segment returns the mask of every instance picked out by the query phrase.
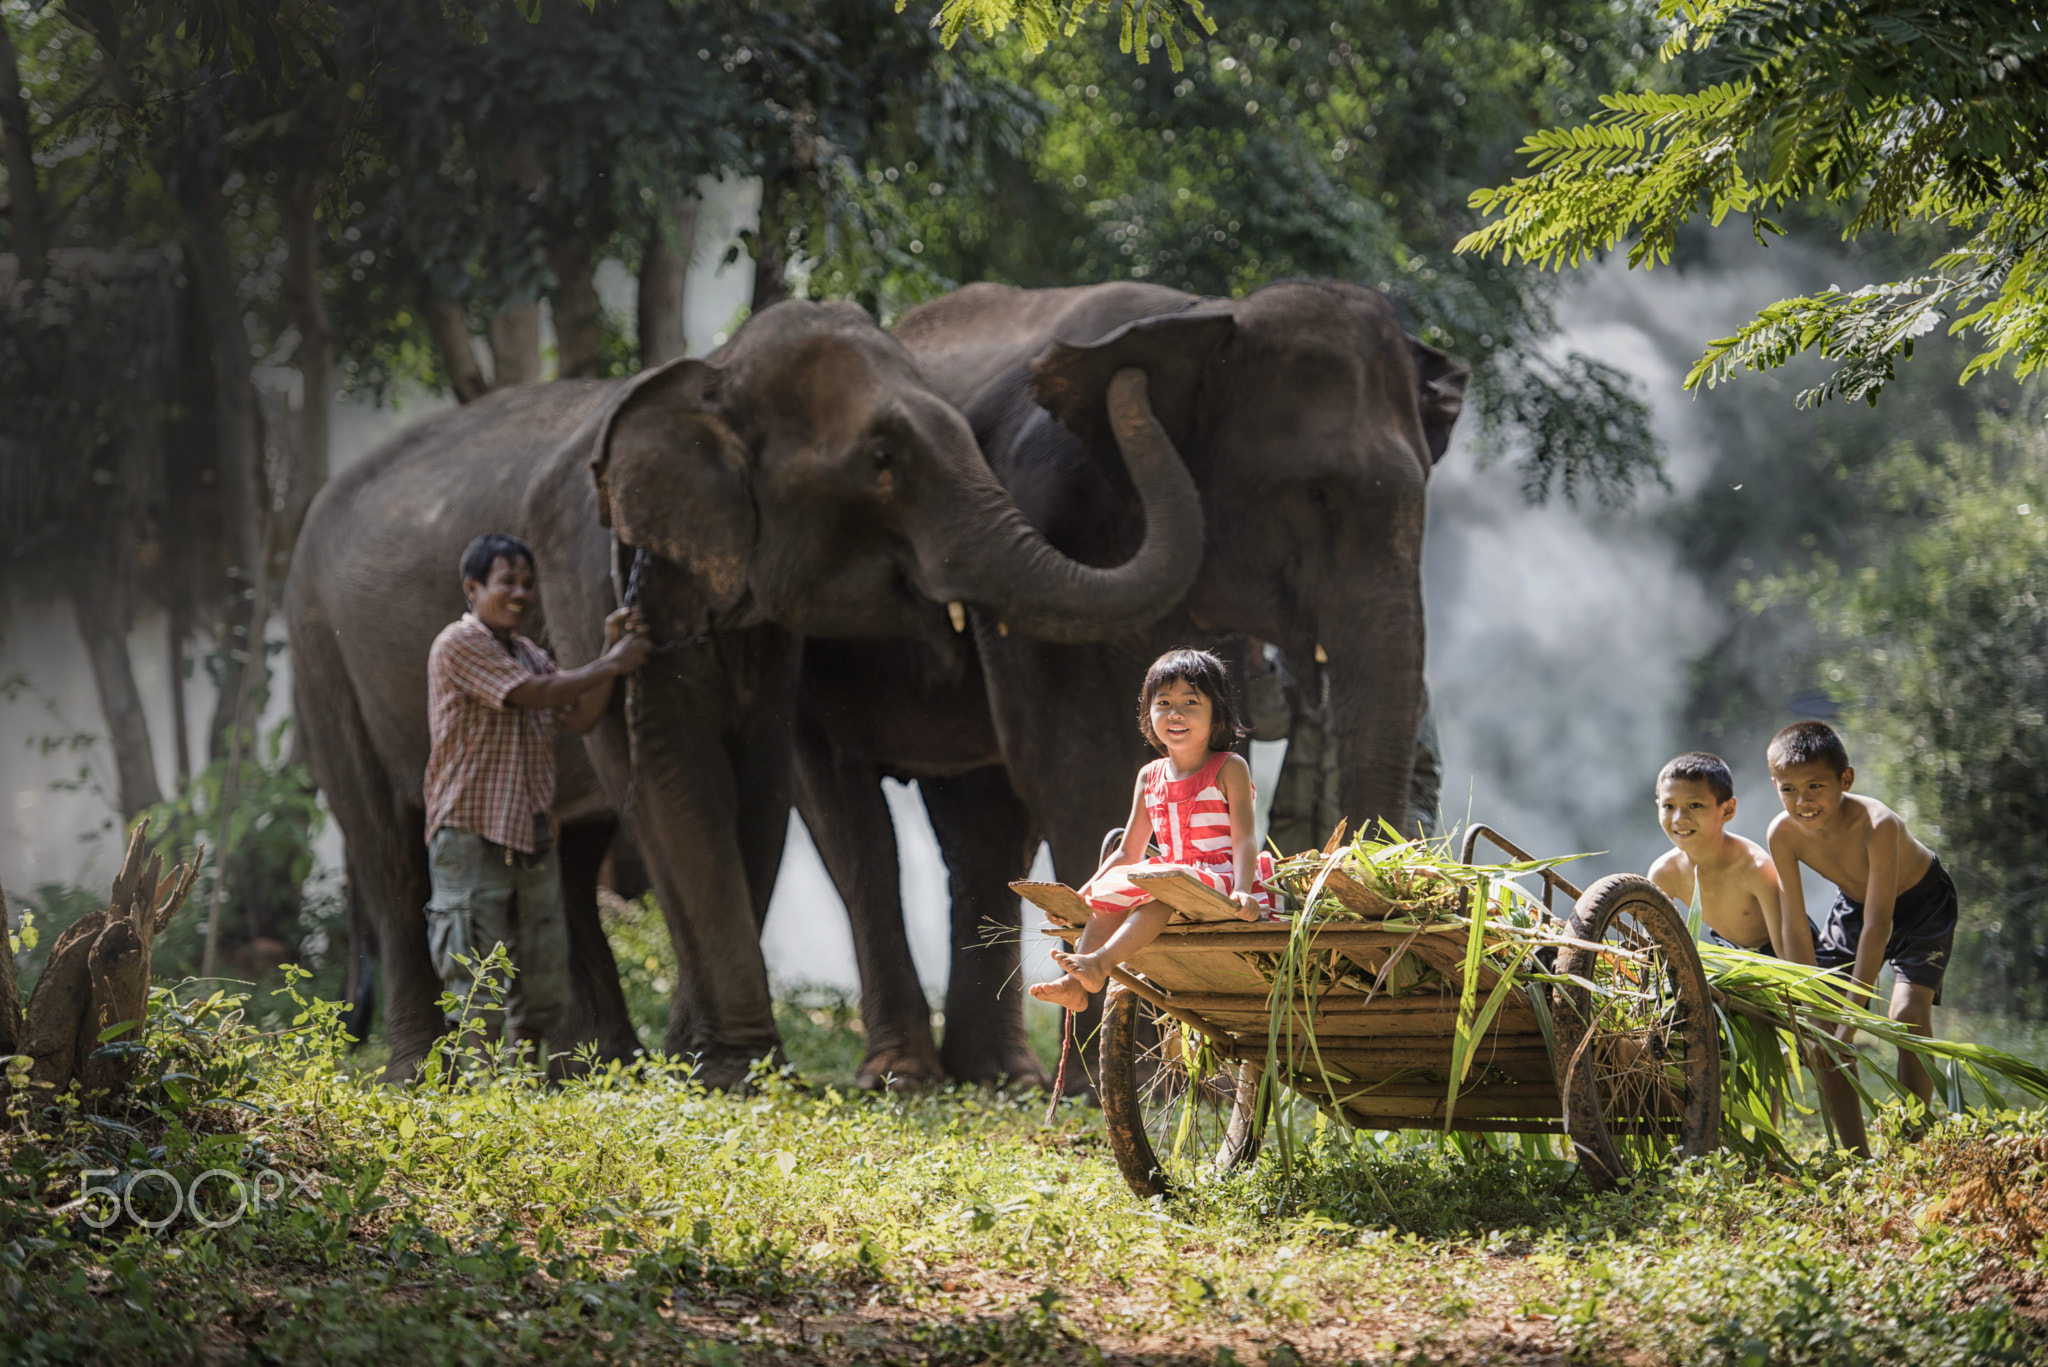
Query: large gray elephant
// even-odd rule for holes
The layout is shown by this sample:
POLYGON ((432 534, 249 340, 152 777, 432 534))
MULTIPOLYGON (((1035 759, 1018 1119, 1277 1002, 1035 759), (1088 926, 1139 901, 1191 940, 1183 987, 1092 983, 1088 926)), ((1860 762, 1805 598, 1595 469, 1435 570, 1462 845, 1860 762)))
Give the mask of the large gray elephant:
POLYGON ((1079 564, 1055 552, 1004 494, 958 412, 933 394, 907 352, 855 305, 787 302, 755 315, 709 360, 680 360, 624 381, 555 383, 505 391, 415 425, 331 482, 309 511, 286 595, 300 716, 312 763, 348 841, 349 864, 381 943, 392 1077, 408 1076, 443 1028, 421 912, 429 891, 420 786, 428 749, 425 667, 430 641, 461 609, 456 563, 468 540, 487 529, 521 534, 535 549, 542 619, 527 626, 566 667, 593 659, 636 552, 645 551, 641 600, 658 653, 634 680, 630 735, 623 690, 589 736, 562 740, 557 802, 578 1007, 565 1044, 588 1040, 615 1057, 636 1045, 595 909, 595 869, 621 816, 645 858, 681 968, 663 1044, 673 1054, 699 1056, 706 1082, 728 1086, 780 1048, 757 934, 780 859, 790 801, 790 751, 801 637, 852 634, 920 639, 939 673, 965 667, 947 619, 967 606, 1056 639, 1128 630, 1169 606, 1200 558, 1200 501, 1146 402, 1145 376, 1126 373, 1109 392, 1106 414, 1149 510, 1145 539, 1115 569, 1079 564))
POLYGON ((920 684, 924 643, 809 642, 799 732, 799 808, 851 911, 862 973, 867 1083, 1038 1073, 1024 1046, 1014 947, 1018 903, 1005 884, 1024 873, 1041 837, 1049 840, 1059 878, 1076 884, 1093 873, 1104 832, 1126 814, 1134 771, 1149 756, 1133 725, 1133 700, 1147 664, 1167 647, 1201 643, 1240 653, 1247 637, 1277 644, 1306 689, 1320 693, 1326 670, 1343 807, 1355 823, 1382 818, 1404 825, 1423 694, 1424 626, 1420 571, 1427 479, 1462 405, 1467 367, 1405 335, 1390 303, 1376 291, 1324 281, 1275 284, 1239 300, 1206 299, 1139 283, 1036 291, 978 284, 909 311, 895 330, 937 390, 964 411, 991 466, 1030 521, 1061 551, 1087 563, 1115 563, 1146 533, 1147 520, 1103 414, 1103 395, 1120 369, 1142 365, 1151 381, 1152 406, 1202 492, 1206 553, 1174 613, 1097 645, 1065 644, 986 611, 972 621, 978 671, 920 684), (881 775, 918 779, 950 872, 953 948, 944 1048, 937 1049, 909 961, 881 775))

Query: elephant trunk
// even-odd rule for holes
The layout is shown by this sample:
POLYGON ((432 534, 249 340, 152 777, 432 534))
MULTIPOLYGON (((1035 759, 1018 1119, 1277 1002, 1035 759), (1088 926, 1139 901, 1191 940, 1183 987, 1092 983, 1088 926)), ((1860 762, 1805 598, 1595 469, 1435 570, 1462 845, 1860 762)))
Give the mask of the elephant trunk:
POLYGON ((1378 831, 1381 818, 1411 837, 1410 787, 1423 705, 1425 625, 1418 568, 1412 563, 1404 568, 1387 566, 1384 580, 1351 600, 1346 614, 1356 629, 1339 632, 1325 626, 1324 650, 1331 673, 1329 693, 1338 763, 1339 797, 1352 831, 1378 831), (1361 616, 1359 604, 1370 604, 1361 616))
POLYGON ((974 538, 970 544, 955 540, 936 581, 959 586, 958 595, 994 617, 1005 627, 1048 642, 1077 644, 1135 632, 1162 616, 1181 600, 1202 562, 1204 525, 1200 496, 1175 447, 1149 406, 1145 372, 1127 367, 1112 379, 1107 396, 1112 429, 1145 511, 1145 537, 1134 555, 1122 565, 1103 569, 1076 561, 1057 551, 991 481, 993 497, 983 515, 963 522, 974 538))

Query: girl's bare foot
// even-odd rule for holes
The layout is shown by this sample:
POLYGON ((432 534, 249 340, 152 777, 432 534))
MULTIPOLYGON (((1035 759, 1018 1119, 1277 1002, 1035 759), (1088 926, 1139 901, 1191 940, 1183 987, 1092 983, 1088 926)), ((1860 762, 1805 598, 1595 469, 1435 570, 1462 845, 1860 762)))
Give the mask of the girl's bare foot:
POLYGON ((1034 984, 1028 989, 1031 995, 1040 1000, 1046 1001, 1076 1013, 1085 1010, 1088 1004, 1089 992, 1070 972, 1054 982, 1034 984))
POLYGON ((1091 994, 1103 990, 1108 980, 1108 967, 1099 964, 1093 955, 1085 955, 1055 948, 1050 954, 1054 962, 1082 985, 1091 994))

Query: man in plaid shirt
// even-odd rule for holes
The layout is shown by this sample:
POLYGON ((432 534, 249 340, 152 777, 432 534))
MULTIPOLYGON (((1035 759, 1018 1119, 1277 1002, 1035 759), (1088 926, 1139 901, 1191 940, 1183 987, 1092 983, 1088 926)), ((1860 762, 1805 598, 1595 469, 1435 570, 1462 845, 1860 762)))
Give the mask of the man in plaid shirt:
POLYGON ((544 1036, 558 1026, 568 1000, 568 944, 552 815, 556 770, 553 744, 557 726, 579 735, 593 727, 611 697, 613 679, 644 664, 650 649, 637 608, 616 610, 605 619, 605 653, 582 668, 561 672, 544 649, 516 631, 536 597, 533 555, 523 540, 489 533, 474 540, 462 556, 461 573, 470 611, 439 634, 431 648, 428 666, 431 750, 424 781, 432 895, 427 911, 430 951, 445 988, 466 1005, 461 1021, 488 1033, 496 1028, 471 971, 495 945, 504 944, 517 975, 509 985, 499 982, 512 1043, 533 1043, 545 1055, 544 1036))

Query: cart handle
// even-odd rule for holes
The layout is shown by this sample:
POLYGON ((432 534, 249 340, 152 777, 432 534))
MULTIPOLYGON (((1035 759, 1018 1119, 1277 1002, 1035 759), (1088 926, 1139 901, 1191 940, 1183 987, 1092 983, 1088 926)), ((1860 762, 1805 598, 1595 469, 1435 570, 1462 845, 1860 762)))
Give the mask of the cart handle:
MULTIPOLYGON (((1475 824, 1468 828, 1460 861, 1471 866, 1478 841, 1483 836, 1493 845, 1513 858, 1521 861, 1534 862, 1535 856, 1515 845, 1491 827, 1484 824, 1475 824)), ((1561 921, 1568 920, 1567 916, 1559 913, 1553 905, 1553 894, 1562 890, 1575 905, 1582 895, 1582 890, 1564 878, 1553 869, 1546 868, 1538 871, 1544 881, 1543 906, 1552 917, 1561 921)))

